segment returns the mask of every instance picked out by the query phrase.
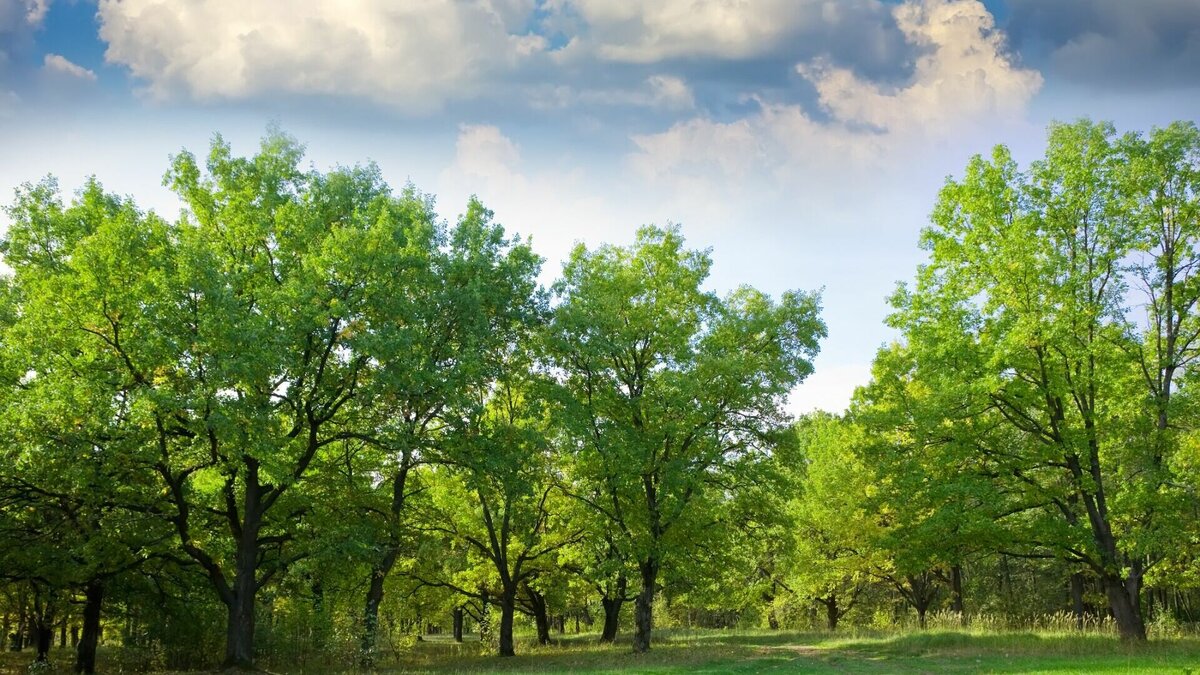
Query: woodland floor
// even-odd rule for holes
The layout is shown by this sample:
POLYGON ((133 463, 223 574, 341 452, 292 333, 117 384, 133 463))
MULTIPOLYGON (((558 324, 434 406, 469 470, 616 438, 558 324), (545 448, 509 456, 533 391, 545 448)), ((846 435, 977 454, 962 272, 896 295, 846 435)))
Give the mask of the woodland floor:
MULTIPOLYGON (((656 643, 648 655, 633 655, 624 641, 612 646, 596 645, 594 636, 564 636, 558 644, 540 648, 522 640, 517 645, 518 656, 510 659, 478 655, 478 643, 456 644, 440 637, 429 638, 379 668, 380 673, 576 672, 581 673, 768 673, 773 672, 832 673, 1171 673, 1200 675, 1200 638, 1160 639, 1138 646, 1126 645, 1109 636, 1049 633, 986 633, 951 631, 896 633, 865 632, 837 634, 816 633, 711 631, 674 631, 656 635, 656 643)), ((357 672, 331 665, 264 664, 268 672, 327 674, 357 672)), ((24 673, 32 653, 0 654, 0 673, 24 673)), ((51 652, 55 668, 41 672, 70 672, 70 649, 51 652)), ((101 672, 119 672, 116 649, 102 651, 101 672)))

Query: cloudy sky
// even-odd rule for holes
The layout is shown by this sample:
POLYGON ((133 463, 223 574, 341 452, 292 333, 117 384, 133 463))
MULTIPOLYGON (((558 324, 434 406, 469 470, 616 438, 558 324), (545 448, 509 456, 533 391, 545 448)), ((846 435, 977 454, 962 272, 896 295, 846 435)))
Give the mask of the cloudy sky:
POLYGON ((887 295, 922 260, 916 242, 941 182, 964 167, 969 156, 1004 142, 1025 162, 1040 154, 1046 123, 1083 117, 1113 120, 1122 130, 1143 130, 1200 112, 1200 0, 416 0, 0 0, 0 192, 52 172, 70 190, 93 173, 111 190, 135 196, 142 205, 172 216, 179 206, 160 185, 169 154, 185 147, 202 152, 215 131, 248 154, 271 121, 303 140, 316 167, 375 160, 395 186, 408 181, 437 196, 443 216, 453 219, 475 192, 509 229, 532 237, 552 279, 572 242, 626 242, 639 224, 679 222, 692 245, 713 248, 715 290, 748 283, 770 291, 823 288, 829 334, 813 377, 793 395, 793 409, 843 409, 854 386, 865 382, 873 352, 891 336, 883 326, 887 295))

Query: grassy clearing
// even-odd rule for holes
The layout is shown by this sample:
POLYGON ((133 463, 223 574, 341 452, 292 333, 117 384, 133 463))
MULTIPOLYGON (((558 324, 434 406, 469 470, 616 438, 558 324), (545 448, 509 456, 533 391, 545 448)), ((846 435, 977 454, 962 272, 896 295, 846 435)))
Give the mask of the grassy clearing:
MULTIPOLYGON (((593 636, 569 636, 547 648, 525 642, 518 645, 519 656, 509 659, 478 655, 478 643, 457 644, 437 637, 418 644, 399 659, 384 665, 379 672, 400 673, 574 672, 579 673, 973 673, 1155 673, 1200 674, 1200 638, 1156 639, 1142 646, 1125 645, 1108 635, 1041 632, 1013 632, 1009 633, 933 630, 925 632, 892 633, 873 631, 821 633, 719 631, 678 631, 661 633, 651 654, 633 655, 625 642, 612 646, 597 645, 593 636)), ((356 672, 332 665, 299 667, 294 664, 267 664, 270 672, 328 674, 356 672)), ((0 673, 23 673, 31 653, 5 654, 0 661, 0 673)), ((70 672, 70 650, 56 651, 54 672, 70 672)), ((104 672, 117 672, 117 657, 115 650, 106 650, 104 672)))

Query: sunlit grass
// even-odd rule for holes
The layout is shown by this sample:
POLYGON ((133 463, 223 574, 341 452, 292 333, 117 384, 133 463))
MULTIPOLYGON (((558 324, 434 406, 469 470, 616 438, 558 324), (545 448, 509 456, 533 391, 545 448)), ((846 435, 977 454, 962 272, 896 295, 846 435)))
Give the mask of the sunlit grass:
MULTIPOLYGON (((1200 673, 1200 637, 1155 638, 1143 645, 1123 643, 1102 628, 1083 632, 1061 629, 1004 631, 977 626, 964 628, 937 627, 924 631, 871 630, 851 627, 837 633, 740 630, 671 630, 657 632, 651 653, 637 656, 630 651, 627 634, 614 645, 598 645, 595 635, 559 635, 555 644, 538 647, 529 635, 518 638, 518 656, 504 660, 481 652, 479 642, 458 643, 437 637, 416 644, 398 657, 380 664, 379 673, 577 672, 582 673, 757 673, 762 672, 847 673, 1200 673)), ((357 672, 347 664, 305 665, 274 663, 268 657, 262 664, 269 672, 329 674, 357 672)), ((32 652, 0 656, 0 673, 24 673, 32 652)), ((53 651, 54 672, 70 672, 70 649, 53 651)), ((117 649, 103 649, 102 672, 116 672, 120 660, 117 649)))

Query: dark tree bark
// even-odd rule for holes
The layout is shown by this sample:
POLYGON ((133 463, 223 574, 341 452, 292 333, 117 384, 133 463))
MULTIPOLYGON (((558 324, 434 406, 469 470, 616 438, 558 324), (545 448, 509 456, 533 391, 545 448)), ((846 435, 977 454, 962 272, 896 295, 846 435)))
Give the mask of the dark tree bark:
POLYGON ((82 637, 77 642, 75 663, 74 668, 75 672, 89 675, 95 672, 96 666, 96 658, 104 593, 103 583, 99 580, 93 580, 85 587, 85 603, 83 611, 83 626, 82 637))
POLYGON ((650 557, 639 564, 642 586, 635 602, 635 632, 633 638, 633 649, 635 653, 646 653, 650 648, 650 644, 653 619, 652 613, 659 567, 659 562, 655 557, 650 557))
POLYGON ((390 507, 389 540, 381 557, 373 567, 364 606, 360 664, 366 669, 373 666, 378 626, 378 612, 384 598, 385 582, 401 553, 399 539, 400 517, 403 511, 407 495, 406 491, 407 477, 412 464, 412 454, 407 450, 403 456, 401 464, 392 480, 392 495, 390 507))
POLYGON ((817 601, 824 606, 826 611, 827 629, 830 631, 835 631, 845 610, 840 605, 836 593, 831 593, 825 597, 817 598, 817 601))
POLYGON ((966 627, 969 622, 965 607, 963 572, 961 564, 956 564, 951 567, 950 574, 951 598, 951 609, 957 616, 960 626, 966 627))
POLYGON ((530 608, 534 618, 537 631, 539 645, 548 645, 550 642, 550 623, 545 596, 534 590, 527 587, 526 592, 528 597, 530 608))
POLYGON ((459 643, 463 642, 464 615, 464 611, 462 607, 456 607, 453 611, 453 637, 454 641, 459 643))
POLYGON ((52 623, 43 617, 38 617, 34 624, 34 630, 36 650, 36 656, 35 661, 40 662, 48 662, 48 654, 53 644, 54 628, 52 623))
POLYGON ((1074 617, 1077 630, 1083 630, 1084 626, 1085 614, 1084 598, 1085 580, 1082 572, 1076 572, 1071 574, 1070 579, 1070 592, 1072 604, 1072 612, 1074 617))
POLYGON ((365 601, 363 616, 363 632, 360 645, 360 665, 365 669, 373 668, 378 631, 379 609, 383 599, 386 577, 394 565, 399 553, 398 548, 388 552, 384 557, 372 570, 365 601))
POLYGON ((963 588, 963 577, 961 565, 956 564, 951 567, 951 573, 950 577, 952 597, 951 598, 951 610, 956 613, 965 620, 965 608, 963 588))
POLYGON ((1136 595, 1127 586, 1127 581, 1117 574, 1107 574, 1102 577, 1102 581, 1119 634, 1122 640, 1131 641, 1146 641, 1146 631, 1140 609, 1136 603, 1136 595))
POLYGON ((904 575, 903 582, 892 580, 895 586, 902 596, 917 612, 919 626, 922 630, 926 628, 926 616, 929 608, 936 599, 938 592, 938 588, 933 574, 927 571, 917 574, 904 575))
POLYGON ((27 643, 27 633, 28 613, 22 596, 20 611, 19 609, 16 632, 13 635, 12 643, 10 650, 15 652, 19 652, 23 650, 27 643))
POLYGON ((602 597, 601 601, 604 612, 604 622, 600 642, 614 642, 619 626, 620 612, 624 602, 627 590, 627 577, 623 573, 618 575, 614 592, 609 596, 602 597))
POLYGON ((510 657, 515 656, 515 652, 513 636, 513 627, 515 611, 515 604, 516 588, 506 589, 500 600, 501 614, 498 653, 500 657, 510 657))
POLYGON ((258 463, 250 459, 243 499, 243 516, 235 555, 234 580, 226 602, 228 615, 225 658, 223 664, 226 669, 254 669, 255 653, 254 647, 256 598, 259 585, 257 574, 261 549, 259 536, 263 520, 262 487, 258 479, 258 463))

